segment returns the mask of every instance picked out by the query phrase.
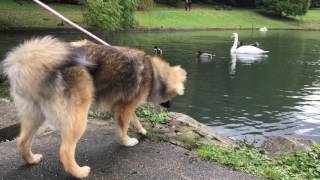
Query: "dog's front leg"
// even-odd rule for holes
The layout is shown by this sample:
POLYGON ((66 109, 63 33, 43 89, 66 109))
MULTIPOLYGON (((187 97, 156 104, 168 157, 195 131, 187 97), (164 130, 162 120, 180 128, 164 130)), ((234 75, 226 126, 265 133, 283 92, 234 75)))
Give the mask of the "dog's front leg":
POLYGON ((134 112, 133 119, 131 120, 131 124, 133 128, 137 130, 140 134, 145 135, 147 134, 147 131, 146 130, 142 125, 139 120, 139 119, 135 114, 134 112))
POLYGON ((128 135, 128 129, 130 124, 130 120, 134 118, 134 114, 135 106, 126 104, 127 105, 125 105, 121 104, 123 105, 118 105, 115 109, 115 115, 117 120, 118 128, 119 126, 119 131, 120 143, 126 146, 133 146, 139 143, 138 139, 134 138, 130 138, 128 135))

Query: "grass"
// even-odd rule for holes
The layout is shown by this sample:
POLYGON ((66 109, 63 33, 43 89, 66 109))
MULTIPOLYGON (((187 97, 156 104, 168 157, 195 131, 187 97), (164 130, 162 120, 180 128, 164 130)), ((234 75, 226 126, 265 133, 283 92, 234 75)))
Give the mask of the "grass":
POLYGON ((299 17, 281 18, 271 17, 252 9, 243 9, 235 8, 231 10, 216 10, 212 7, 194 6, 190 12, 186 12, 183 8, 176 9, 172 8, 157 7, 151 11, 137 12, 135 17, 140 27, 147 28, 253 28, 257 28, 265 26, 271 28, 302 29, 311 28, 320 29, 320 10, 310 10, 306 16, 299 17))
POLYGON ((320 179, 320 145, 314 145, 308 150, 285 156, 273 159, 269 158, 264 154, 255 149, 245 146, 226 149, 221 147, 217 147, 212 145, 203 145, 194 150, 195 154, 197 155, 202 159, 207 159, 212 160, 231 167, 234 169, 243 171, 251 174, 255 176, 260 177, 271 179, 320 179))
MULTIPOLYGON (((15 28, 56 28, 60 27, 65 28, 71 28, 67 25, 61 26, 56 25, 62 22, 54 16, 49 13, 32 2, 24 2, 20 5, 12 0, 0 0, 0 28, 14 27, 15 28)), ((83 22, 82 11, 83 7, 76 5, 69 5, 53 4, 49 4, 52 8, 60 12, 68 18, 77 23, 83 26, 85 25, 83 22)))
POLYGON ((141 107, 136 110, 136 114, 138 117, 143 119, 153 124, 160 123, 158 124, 163 124, 167 123, 168 119, 168 116, 166 112, 154 112, 147 106, 143 106, 145 107, 141 107))
MULTIPOLYGON (((174 8, 162 5, 159 5, 150 11, 136 11, 135 16, 138 28, 174 28, 178 29, 189 28, 193 29, 198 28, 255 28, 265 26, 269 28, 276 28, 281 29, 285 28, 294 29, 320 29, 320 10, 310 10, 305 16, 286 18, 276 18, 264 15, 256 10, 250 9, 242 9, 236 8, 224 10, 219 10, 215 7, 193 4, 192 10, 189 12, 185 12, 182 3, 178 8, 174 8)), ((62 26, 57 26, 61 21, 55 17, 31 2, 24 2, 20 5, 12 0, 0 0, 0 27, 3 28, 10 27, 21 28, 56 28, 62 26)), ((82 13, 84 9, 82 6, 76 5, 55 4, 53 3, 49 5, 67 17, 83 26, 86 26, 83 20, 82 13)), ((63 28, 70 27, 66 25, 61 27, 63 28)))
POLYGON ((190 12, 186 12, 182 9, 178 10, 174 9, 168 9, 156 8, 155 10, 148 12, 136 12, 136 18, 139 25, 144 28, 245 28, 260 27, 264 26, 276 28, 293 28, 296 24, 296 22, 285 21, 281 20, 276 20, 265 17, 257 13, 253 10, 236 9, 231 11, 223 10, 218 10, 220 11, 209 9, 195 8, 190 12))

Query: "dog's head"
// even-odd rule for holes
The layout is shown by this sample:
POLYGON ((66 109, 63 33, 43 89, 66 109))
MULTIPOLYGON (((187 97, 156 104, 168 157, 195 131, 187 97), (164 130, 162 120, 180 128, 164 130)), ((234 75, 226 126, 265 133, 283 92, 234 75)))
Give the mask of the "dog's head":
POLYGON ((169 64, 162 60, 158 57, 153 57, 151 60, 153 66, 153 70, 154 78, 151 97, 151 101, 155 102, 156 103, 161 104, 165 103, 174 97, 178 95, 183 95, 184 93, 184 84, 186 80, 187 75, 186 71, 179 66, 170 66, 169 64))

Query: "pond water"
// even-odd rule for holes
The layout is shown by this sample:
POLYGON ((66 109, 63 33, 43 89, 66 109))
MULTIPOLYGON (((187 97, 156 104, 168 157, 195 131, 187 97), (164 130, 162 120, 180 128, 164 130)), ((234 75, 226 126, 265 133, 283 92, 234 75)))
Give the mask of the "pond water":
MULTIPOLYGON (((131 33, 99 34, 108 42, 114 45, 122 45, 141 48, 148 52, 152 52, 154 45, 161 47, 164 53, 163 57, 172 64, 179 64, 188 71, 185 95, 174 99, 173 106, 171 110, 187 114, 201 122, 208 125, 218 132, 235 139, 245 139, 249 141, 256 139, 260 140, 267 136, 280 135, 290 135, 302 138, 312 139, 320 143, 320 32, 296 31, 270 31, 266 33, 262 33, 255 31, 238 31, 240 39, 246 44, 257 41, 260 43, 260 47, 271 52, 266 56, 231 56, 229 51, 232 44, 231 36, 233 31, 213 31, 209 32, 180 32, 158 33, 131 33), (197 61, 195 53, 200 50, 217 54, 213 61, 197 61)), ((0 56, 2 60, 5 52, 18 43, 26 39, 40 35, 51 34, 67 40, 75 40, 85 37, 79 33, 74 33, 61 31, 49 32, 29 31, 24 33, 18 32, 0 32, 0 56)))

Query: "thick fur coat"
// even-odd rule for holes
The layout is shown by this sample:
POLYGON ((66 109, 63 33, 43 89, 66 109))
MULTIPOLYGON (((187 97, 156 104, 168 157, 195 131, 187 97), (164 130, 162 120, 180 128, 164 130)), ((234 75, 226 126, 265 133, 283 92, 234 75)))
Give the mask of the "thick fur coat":
POLYGON ((162 103, 176 96, 184 94, 184 83, 186 79, 186 72, 178 66, 173 67, 158 57, 149 55, 142 51, 123 47, 109 47, 93 43, 89 41, 82 41, 70 43, 64 42, 49 36, 33 39, 25 42, 8 53, 6 58, 3 62, 4 70, 8 77, 11 87, 11 94, 14 100, 21 122, 21 130, 18 140, 18 150, 24 160, 30 164, 38 164, 42 158, 42 154, 33 154, 31 148, 33 136, 44 121, 49 121, 61 129, 62 143, 60 149, 60 157, 65 170, 72 175, 79 178, 88 176, 91 169, 87 166, 80 167, 75 160, 75 153, 76 145, 86 128, 87 116, 90 106, 95 102, 101 109, 113 112, 119 128, 119 139, 122 144, 128 146, 133 146, 138 143, 138 139, 129 137, 127 133, 130 123, 139 133, 146 134, 145 130, 135 115, 135 109, 147 101, 162 103))

